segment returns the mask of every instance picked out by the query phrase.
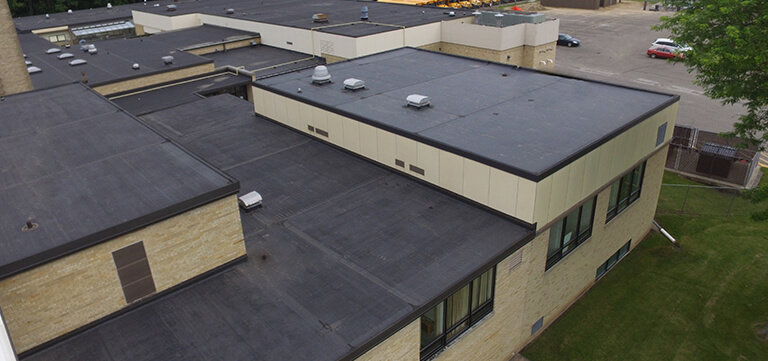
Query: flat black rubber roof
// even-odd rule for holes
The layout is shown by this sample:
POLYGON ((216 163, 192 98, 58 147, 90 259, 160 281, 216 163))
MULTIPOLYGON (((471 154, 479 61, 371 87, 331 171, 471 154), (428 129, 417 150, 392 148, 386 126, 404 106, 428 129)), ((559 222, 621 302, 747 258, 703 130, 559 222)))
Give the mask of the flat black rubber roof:
POLYGON ((637 123, 677 101, 680 96, 652 92, 599 82, 568 77, 500 64, 411 48, 406 48, 327 65, 334 83, 323 85, 312 85, 312 69, 255 81, 255 86, 341 114, 536 181, 541 179, 637 123), (431 106, 419 109, 406 106, 406 97, 412 93, 431 97, 431 106), (343 90, 343 82, 347 77, 365 80, 365 90, 353 91, 343 90))
POLYGON ((152 6, 160 1, 148 1, 146 6, 144 3, 138 3, 113 6, 111 10, 105 7, 79 10, 74 10, 70 13, 64 12, 54 13, 50 13, 48 17, 44 14, 29 16, 18 17, 13 19, 17 30, 20 32, 29 32, 33 30, 51 28, 63 26, 73 26, 106 23, 112 21, 123 20, 132 18, 132 10, 152 6))
POLYGON ((137 10, 167 16, 173 16, 198 13, 266 23, 303 29, 322 28, 316 30, 352 37, 357 37, 433 23, 465 16, 471 16, 472 10, 459 10, 423 7, 368 1, 344 0, 264 0, 260 1, 244 0, 198 0, 173 3, 176 7, 174 11, 168 11, 166 5, 171 3, 162 2, 160 7, 146 7, 137 10), (322 12, 328 16, 328 21, 323 23, 313 22, 312 15, 322 12), (362 6, 368 6, 369 24, 360 23, 362 6), (234 14, 227 14, 227 9, 234 9, 234 14), (448 12, 453 10, 455 17, 449 16, 448 12))
POLYGON ((3 130, 0 136, 0 269, 1 278, 158 221, 238 191, 237 183, 158 134, 81 84, 73 84, 49 89, 7 96, 0 104, 0 124, 3 130), (34 224, 33 230, 25 229, 28 219, 34 224))
POLYGON ((142 117, 241 182, 241 194, 255 189, 264 197, 263 207, 242 215, 248 260, 29 356, 28 360, 70 360, 74 359, 123 360, 199 360, 326 361, 354 359, 390 334, 414 320, 429 307, 532 239, 534 231, 509 219, 262 118, 254 116, 252 104, 229 95, 219 95, 142 117))

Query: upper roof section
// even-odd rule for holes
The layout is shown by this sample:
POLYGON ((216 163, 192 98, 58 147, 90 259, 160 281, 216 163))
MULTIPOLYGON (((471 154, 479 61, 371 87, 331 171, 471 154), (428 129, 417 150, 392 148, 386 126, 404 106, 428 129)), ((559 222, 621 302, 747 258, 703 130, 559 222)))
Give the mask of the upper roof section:
POLYGON ((255 86, 337 113, 471 159, 534 181, 540 180, 637 123, 675 102, 679 96, 651 92, 593 81, 566 77, 472 59, 407 48, 328 65, 334 83, 322 85, 312 85, 312 69, 255 81, 255 86), (418 109, 406 106, 406 97, 412 93, 431 97, 431 106, 418 109), (365 80, 365 89, 355 92, 344 90, 343 82, 347 77, 365 80))
POLYGON ((5 97, 0 104, 2 134, 0 134, 0 255, 0 278, 68 254, 81 248, 96 244, 238 191, 238 183, 183 150, 81 84, 63 86, 5 97))
MULTIPOLYGON (((71 12, 65 12, 37 15, 14 18, 16 28, 20 33, 29 32, 33 30, 44 29, 63 26, 70 26, 99 23, 114 20, 127 19, 132 17, 132 10, 153 6, 157 1, 150 1, 145 3, 139 3, 114 6, 110 9, 105 7, 81 10, 74 10, 71 12)), ((170 3, 168 0, 164 2, 170 3)))
MULTIPOLYGON (((160 15, 173 16, 198 13, 304 29, 315 29, 320 31, 353 37, 364 36, 409 27, 433 23, 453 18, 446 9, 421 7, 367 1, 345 0, 264 0, 260 1, 244 0, 195 0, 197 1, 160 2, 160 6, 143 7, 137 10, 160 15), (320 13, 327 15, 327 22, 313 22, 313 15, 320 13), (368 7, 368 23, 361 23, 362 6, 368 7), (175 4, 174 10, 170 12, 166 4, 175 4)), ((451 10, 456 17, 471 16, 471 10, 451 10)))

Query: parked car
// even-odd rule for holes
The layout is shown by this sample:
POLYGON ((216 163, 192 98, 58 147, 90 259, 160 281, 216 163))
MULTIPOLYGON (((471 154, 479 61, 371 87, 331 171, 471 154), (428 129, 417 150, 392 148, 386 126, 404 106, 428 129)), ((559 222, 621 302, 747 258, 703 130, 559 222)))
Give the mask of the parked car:
POLYGON ((665 46, 676 49, 679 52, 685 52, 691 50, 692 50, 692 48, 686 45, 678 44, 673 41, 673 40, 666 38, 658 38, 650 45, 656 45, 665 46))
POLYGON ((574 38, 568 34, 563 33, 559 33, 558 36, 557 45, 562 45, 570 47, 576 47, 580 45, 580 40, 575 38, 574 38))
POLYGON ((678 49, 663 45, 653 45, 647 50, 647 55, 652 58, 673 58, 677 57, 682 58, 684 53, 679 51, 678 49))

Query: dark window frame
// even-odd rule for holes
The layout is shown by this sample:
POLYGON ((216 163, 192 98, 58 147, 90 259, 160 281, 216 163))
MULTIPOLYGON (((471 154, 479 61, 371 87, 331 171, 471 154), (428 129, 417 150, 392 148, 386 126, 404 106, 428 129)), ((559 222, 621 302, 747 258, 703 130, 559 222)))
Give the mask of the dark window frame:
POLYGON ((545 271, 549 270, 552 267, 591 237, 594 226, 594 220, 597 201, 597 196, 593 196, 592 203, 591 216, 588 229, 580 229, 582 224, 581 218, 584 212, 584 205, 591 200, 588 200, 584 202, 576 209, 555 223, 550 229, 550 237, 555 227, 560 226, 560 240, 558 250, 550 256, 549 241, 548 242, 547 257, 545 271), (567 218, 575 214, 577 219, 576 229, 573 233, 575 234, 575 239, 569 241, 568 248, 564 251, 565 245, 565 230, 568 223, 567 218))
POLYGON ((611 199, 608 200, 608 207, 606 213, 606 219, 605 223, 607 223, 628 208, 632 204, 640 198, 641 193, 644 181, 644 177, 646 168, 646 161, 645 161, 628 172, 612 184, 611 188, 611 192, 613 192, 614 187, 618 187, 616 203, 611 205, 611 199), (639 180, 637 189, 634 188, 636 172, 639 168, 639 180), (626 183, 629 187, 629 192, 626 193, 626 197, 622 197, 622 194, 627 190, 623 188, 626 183))
POLYGON ((603 277, 617 264, 628 254, 631 249, 631 239, 626 243, 617 251, 613 254, 602 264, 596 269, 596 274, 595 281, 596 281, 603 277))
POLYGON ((495 296, 495 285, 496 281, 497 267, 493 266, 455 292, 461 291, 465 287, 469 287, 467 296, 468 300, 467 304, 469 309, 467 315, 458 320, 452 325, 447 324, 449 310, 447 306, 447 299, 453 296, 455 293, 450 295, 436 304, 433 308, 443 305, 442 310, 443 329, 437 337, 427 345, 420 348, 420 360, 425 360, 429 359, 445 348, 446 346, 459 337, 485 317, 493 311, 495 296), (474 281, 480 279, 487 271, 491 271, 491 294, 489 299, 479 305, 473 310, 472 298, 474 281), (452 332, 463 327, 464 329, 449 337, 448 335, 452 332))

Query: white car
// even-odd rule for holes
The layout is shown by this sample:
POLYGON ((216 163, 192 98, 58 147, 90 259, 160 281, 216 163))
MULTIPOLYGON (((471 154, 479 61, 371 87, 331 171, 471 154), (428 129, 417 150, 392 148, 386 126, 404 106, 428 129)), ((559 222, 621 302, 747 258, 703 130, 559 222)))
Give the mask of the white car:
POLYGON ((651 42, 652 47, 654 45, 661 46, 665 46, 673 48, 678 52, 684 52, 692 50, 692 48, 686 45, 680 44, 675 43, 673 40, 666 38, 657 38, 652 44, 651 42))

